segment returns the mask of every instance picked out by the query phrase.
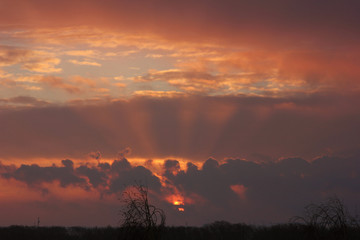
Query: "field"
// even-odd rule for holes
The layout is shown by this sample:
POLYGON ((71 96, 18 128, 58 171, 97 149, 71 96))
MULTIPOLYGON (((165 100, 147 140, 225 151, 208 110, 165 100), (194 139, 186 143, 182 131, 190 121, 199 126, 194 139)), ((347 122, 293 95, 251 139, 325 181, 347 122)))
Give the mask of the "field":
POLYGON ((129 229, 109 227, 97 228, 71 227, 40 227, 18 226, 0 227, 0 239, 5 240, 97 240, 146 239, 176 240, 189 239, 201 240, 230 239, 258 240, 267 239, 286 240, 291 239, 295 240, 299 239, 360 239, 360 229, 350 228, 343 232, 327 229, 312 228, 304 225, 294 224, 286 224, 270 226, 258 226, 242 224, 232 224, 225 222, 214 222, 216 223, 205 225, 202 227, 165 227, 148 232, 143 229, 129 229))

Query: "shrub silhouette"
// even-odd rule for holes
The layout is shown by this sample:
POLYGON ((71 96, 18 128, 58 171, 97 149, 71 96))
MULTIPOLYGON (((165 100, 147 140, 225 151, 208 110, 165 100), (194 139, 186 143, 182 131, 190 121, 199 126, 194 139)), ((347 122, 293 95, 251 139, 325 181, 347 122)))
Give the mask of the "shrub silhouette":
POLYGON ((298 223, 305 224, 307 227, 308 233, 312 235, 312 237, 320 239, 320 238, 335 239, 348 239, 348 234, 350 229, 354 229, 360 228, 357 219, 350 214, 346 208, 343 202, 336 196, 329 198, 325 201, 318 204, 311 203, 306 206, 303 216, 297 216, 293 217, 290 221, 294 223, 298 223))
POLYGON ((122 236, 122 239, 157 239, 159 236, 161 228, 164 227, 166 218, 165 214, 163 210, 154 206, 149 203, 148 194, 148 187, 140 184, 132 185, 128 190, 123 192, 122 197, 123 206, 120 211, 121 220, 120 221, 124 236, 122 236))

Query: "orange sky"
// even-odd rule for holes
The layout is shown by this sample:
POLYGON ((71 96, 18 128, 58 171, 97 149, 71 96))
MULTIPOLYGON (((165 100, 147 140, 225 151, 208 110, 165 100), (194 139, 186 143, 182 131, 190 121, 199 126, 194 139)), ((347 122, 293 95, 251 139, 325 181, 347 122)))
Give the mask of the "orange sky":
POLYGON ((163 0, 95 1, 0 0, 0 181, 2 209, 22 207, 10 220, 0 217, 0 225, 29 224, 41 213, 47 220, 46 224, 91 225, 116 224, 116 196, 122 189, 112 187, 122 184, 130 184, 129 180, 149 178, 159 185, 151 186, 153 200, 169 212, 169 221, 173 224, 185 224, 191 217, 197 225, 214 221, 218 215, 229 221, 282 221, 309 202, 335 192, 351 202, 360 198, 353 185, 359 182, 358 172, 354 170, 359 156, 360 52, 359 42, 360 4, 354 0, 343 2, 333 0, 321 1, 264 0, 252 1, 233 0, 167 1, 163 0), (129 160, 128 179, 102 168, 99 162, 111 164, 125 157, 129 160), (185 203, 183 215, 167 200, 175 197, 185 203), (248 172, 228 172, 227 165, 245 164, 248 172), (290 196, 274 196, 294 188, 292 195, 306 194, 299 201, 290 196), (228 209, 237 205, 244 214, 240 217, 228 209), (91 184, 92 173, 101 179, 101 185, 91 184), (86 214, 86 207, 95 208, 94 218, 86 214), (74 165, 68 168, 60 162, 69 158, 74 165), (343 160, 349 164, 338 172, 334 172, 343 160), (263 215, 250 212, 259 207, 263 207, 263 215), (323 176, 330 184, 324 184, 317 176, 323 176), (332 165, 321 173, 318 167, 332 165), (261 182, 268 182, 268 188, 262 187, 261 182), (75 207, 85 201, 82 208, 75 207), (212 166, 208 171, 205 162, 212 166))

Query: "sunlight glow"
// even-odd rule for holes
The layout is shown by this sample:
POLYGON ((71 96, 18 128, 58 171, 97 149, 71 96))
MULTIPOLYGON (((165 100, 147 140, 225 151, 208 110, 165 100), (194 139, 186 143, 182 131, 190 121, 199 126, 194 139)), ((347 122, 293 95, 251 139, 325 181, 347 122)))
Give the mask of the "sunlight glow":
POLYGON ((184 205, 184 203, 182 202, 183 201, 177 200, 173 202, 173 205, 177 205, 176 206, 180 205, 184 205))

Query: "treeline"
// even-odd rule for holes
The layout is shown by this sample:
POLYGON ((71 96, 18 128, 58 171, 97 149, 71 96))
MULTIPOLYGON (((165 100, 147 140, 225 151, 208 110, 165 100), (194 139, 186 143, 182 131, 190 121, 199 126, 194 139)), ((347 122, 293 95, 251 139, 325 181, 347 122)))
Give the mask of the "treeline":
POLYGON ((246 240, 262 240, 267 239, 272 240, 293 239, 291 240, 310 239, 325 239, 329 240, 336 239, 360 239, 360 230, 357 228, 351 228, 347 229, 346 233, 330 229, 319 228, 301 224, 285 224, 270 226, 260 226, 241 224, 232 224, 222 221, 206 225, 202 227, 163 227, 160 229, 156 229, 156 234, 150 233, 145 229, 137 228, 136 229, 107 227, 102 228, 64 227, 39 227, 17 226, 4 227, 0 228, 0 239, 3 240, 93 240, 148 240, 152 239, 167 240, 202 240, 223 240, 227 239, 246 240))

